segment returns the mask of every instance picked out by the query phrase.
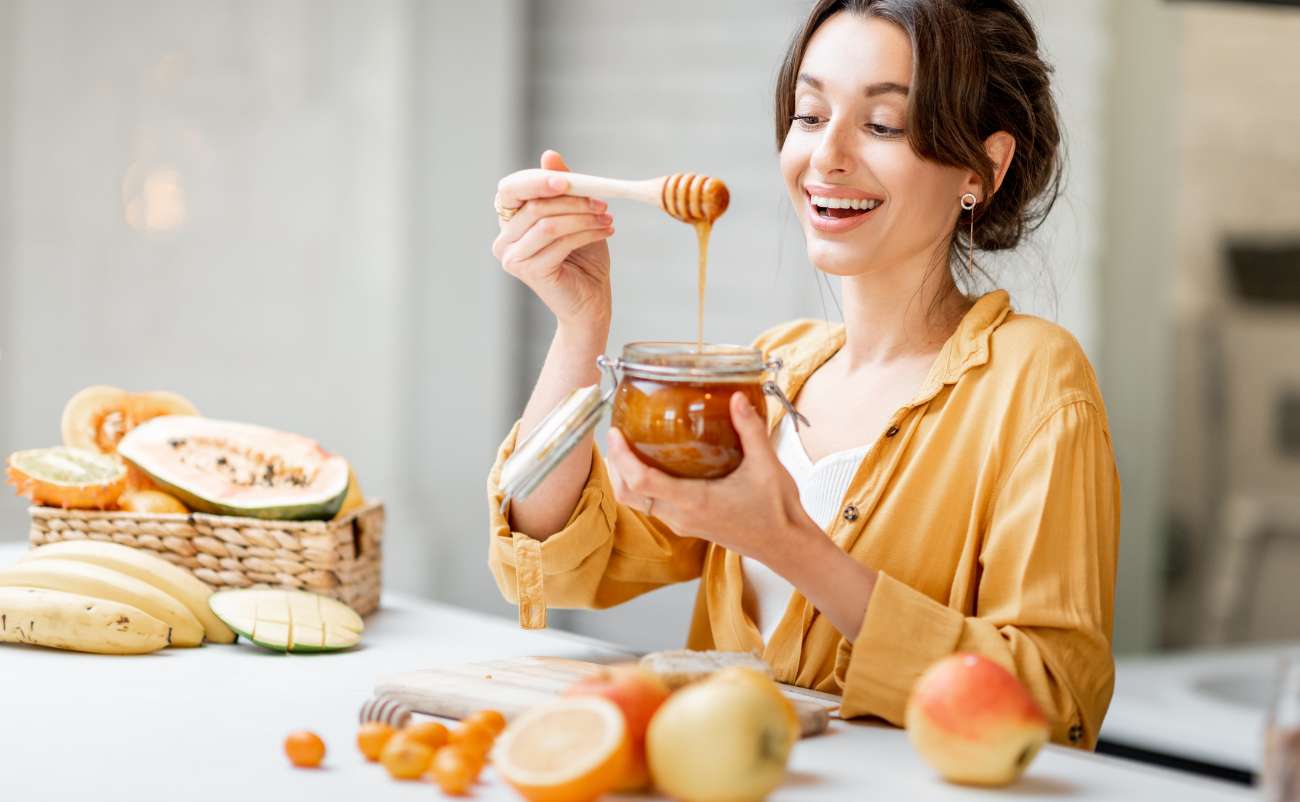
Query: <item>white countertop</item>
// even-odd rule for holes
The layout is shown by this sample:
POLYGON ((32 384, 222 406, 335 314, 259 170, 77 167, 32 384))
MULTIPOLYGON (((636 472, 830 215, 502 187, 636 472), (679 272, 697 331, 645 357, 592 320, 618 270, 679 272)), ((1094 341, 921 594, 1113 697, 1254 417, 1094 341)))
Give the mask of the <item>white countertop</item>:
POLYGON ((1117 660, 1115 692, 1101 732, 1103 740, 1246 771, 1258 772, 1262 759, 1264 722, 1280 653, 1295 644, 1262 644, 1225 649, 1188 651, 1117 660))
MULTIPOLYGON (((381 767, 365 762, 354 746, 357 710, 379 676, 445 663, 531 655, 550 655, 599 660, 623 656, 615 647, 561 633, 521 631, 512 622, 388 594, 382 610, 370 617, 361 648, 333 655, 276 655, 247 644, 168 650, 143 657, 100 657, 26 647, 0 646, 0 800, 18 802, 274 800, 442 799, 428 783, 391 781, 381 767), (322 770, 291 769, 280 748, 284 735, 298 728, 320 733, 328 748, 322 770)), ((787 782, 770 797, 773 802, 829 800, 990 800, 999 796, 1045 800, 1215 800, 1254 799, 1247 789, 1056 746, 1047 747, 1019 783, 999 793, 944 784, 919 760, 902 732, 882 725, 833 721, 830 733, 801 742, 794 751, 787 782)), ((487 768, 470 800, 518 800, 487 768)), ((0 566, 11 563, 23 545, 0 544, 0 566)), ((607 800, 647 800, 653 797, 611 797, 607 800)))

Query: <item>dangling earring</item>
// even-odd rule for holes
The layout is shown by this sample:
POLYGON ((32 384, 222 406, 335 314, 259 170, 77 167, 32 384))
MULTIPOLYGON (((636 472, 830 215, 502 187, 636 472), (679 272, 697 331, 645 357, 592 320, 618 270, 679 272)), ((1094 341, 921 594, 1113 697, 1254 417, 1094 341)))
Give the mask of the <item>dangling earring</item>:
POLYGON ((973 194, 968 192, 962 195, 960 199, 960 204, 962 209, 969 213, 970 221, 970 229, 968 241, 968 274, 973 273, 973 247, 974 209, 978 201, 977 197, 973 194))

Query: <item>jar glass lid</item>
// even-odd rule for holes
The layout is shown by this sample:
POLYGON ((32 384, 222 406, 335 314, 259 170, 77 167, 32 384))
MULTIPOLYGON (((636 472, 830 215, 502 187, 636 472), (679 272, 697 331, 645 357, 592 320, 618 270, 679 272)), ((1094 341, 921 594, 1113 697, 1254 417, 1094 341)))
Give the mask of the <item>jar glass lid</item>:
POLYGON ((597 424, 609 398, 601 395, 599 385, 591 385, 574 390, 557 405, 517 447, 502 467, 499 483, 504 495, 502 506, 503 511, 512 498, 525 498, 573 449, 597 424))

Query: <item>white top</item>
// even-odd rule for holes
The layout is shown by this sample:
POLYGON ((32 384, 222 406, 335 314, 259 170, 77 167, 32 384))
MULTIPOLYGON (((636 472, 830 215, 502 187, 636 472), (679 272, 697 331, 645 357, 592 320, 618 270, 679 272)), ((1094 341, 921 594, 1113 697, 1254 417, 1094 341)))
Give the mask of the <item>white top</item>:
MULTIPOLYGON (((792 415, 785 414, 772 434, 773 446, 780 461, 793 478, 798 488, 801 503, 807 513, 824 531, 838 514, 847 489, 871 444, 829 454, 814 463, 808 456, 794 427, 792 415)), ((759 627, 764 643, 768 642, 783 616, 793 590, 793 585, 761 562, 742 557, 741 561, 744 583, 742 600, 744 607, 759 627)))

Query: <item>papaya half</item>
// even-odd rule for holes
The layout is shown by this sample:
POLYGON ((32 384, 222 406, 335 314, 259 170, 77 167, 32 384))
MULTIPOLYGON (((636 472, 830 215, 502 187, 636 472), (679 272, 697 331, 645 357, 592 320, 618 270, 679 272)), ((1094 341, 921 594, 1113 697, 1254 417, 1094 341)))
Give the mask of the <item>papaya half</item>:
POLYGON ((161 490, 177 498, 190 509, 213 514, 283 520, 330 520, 342 506, 349 490, 349 466, 346 460, 325 450, 316 442, 302 436, 253 425, 188 416, 169 415, 157 417, 131 429, 116 446, 118 454, 147 477, 161 490))

